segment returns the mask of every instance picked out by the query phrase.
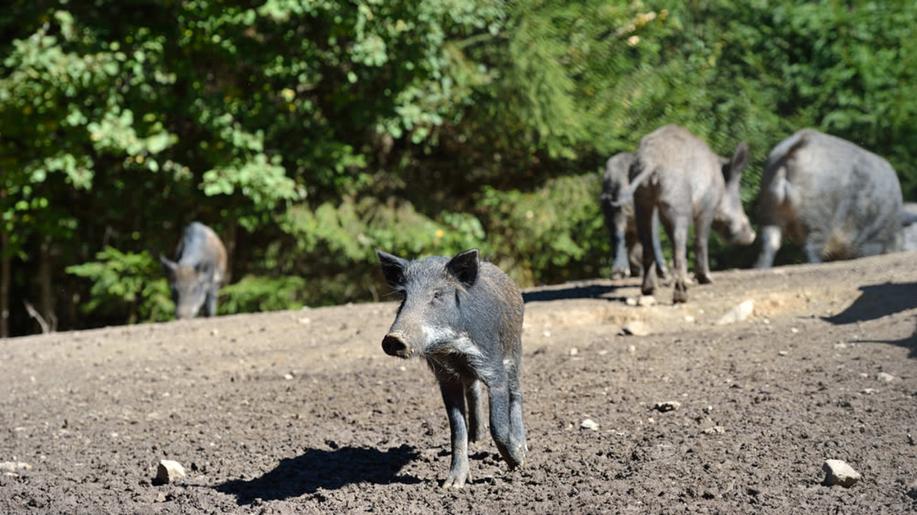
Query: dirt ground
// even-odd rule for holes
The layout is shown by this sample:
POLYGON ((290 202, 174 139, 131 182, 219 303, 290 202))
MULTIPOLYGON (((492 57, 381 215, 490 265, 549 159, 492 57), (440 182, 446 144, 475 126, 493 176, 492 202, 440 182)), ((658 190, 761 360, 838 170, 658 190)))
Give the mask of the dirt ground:
POLYGON ((630 306, 625 300, 638 294, 637 280, 581 282, 527 292, 523 382, 530 453, 525 469, 508 473, 489 438, 472 449, 472 483, 459 491, 438 488, 449 467, 448 425, 435 382, 424 364, 384 356, 379 344, 397 308, 394 303, 356 305, 65 333, 0 341, 0 462, 25 462, 31 467, 0 474, 0 513, 313 513, 324 512, 441 513, 445 512, 522 513, 664 512, 877 513, 914 512, 917 503, 917 252, 843 263, 714 273, 715 285, 691 287, 688 305, 671 306, 671 288, 660 289, 657 306, 630 306), (844 459, 863 475, 853 488, 822 486, 824 459, 844 459), (190 475, 178 484, 154 486, 151 481, 160 458, 183 463, 190 475), (726 311, 748 298, 755 302, 755 313, 746 321, 721 326, 715 323, 726 311), (642 320, 652 333, 646 336, 619 336, 622 324, 642 320), (680 401, 680 409, 663 413, 653 409, 656 402, 680 401), (587 417, 598 424, 596 431, 579 427, 587 417))

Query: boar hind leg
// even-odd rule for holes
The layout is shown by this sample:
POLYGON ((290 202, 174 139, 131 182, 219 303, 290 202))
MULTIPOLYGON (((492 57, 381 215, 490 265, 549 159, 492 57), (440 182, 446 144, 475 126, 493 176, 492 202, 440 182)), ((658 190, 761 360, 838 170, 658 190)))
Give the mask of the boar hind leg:
POLYGON ((480 381, 475 379, 465 384, 465 393, 468 411, 468 438, 470 442, 477 442, 484 436, 486 415, 484 406, 483 385, 480 381))
POLYGON ((490 420, 490 431, 498 450, 511 469, 520 466, 523 458, 517 450, 513 448, 511 436, 510 413, 510 399, 509 384, 506 371, 501 368, 497 373, 487 379, 487 383, 489 394, 490 420))
POLYGON ((521 364, 518 360, 514 360, 508 368, 507 371, 509 390, 510 426, 510 441, 511 439, 510 451, 515 457, 520 466, 524 465, 527 448, 523 412, 523 397, 520 378, 521 372, 521 364))
POLYGON ((652 232, 653 250, 655 258, 656 273, 661 280, 666 281, 668 277, 668 271, 665 262, 665 257, 661 247, 659 228, 659 218, 658 211, 654 209, 652 217, 652 232))
POLYGON ((642 295, 652 295, 655 289, 655 272, 654 265, 656 258, 652 234, 653 227, 652 223, 655 207, 647 202, 642 201, 636 203, 635 207, 637 228, 642 247, 643 277, 641 288, 642 295))
POLYGON ((667 222, 665 225, 673 245, 674 290, 673 301, 675 304, 687 302, 687 268, 686 251, 689 221, 689 217, 674 212, 668 213, 662 212, 662 221, 667 222))
POLYGON ((453 377, 449 377, 444 374, 437 374, 450 426, 452 455, 452 460, 449 474, 441 487, 446 488, 461 488, 470 478, 468 456, 468 436, 466 422, 464 387, 461 381, 453 377))

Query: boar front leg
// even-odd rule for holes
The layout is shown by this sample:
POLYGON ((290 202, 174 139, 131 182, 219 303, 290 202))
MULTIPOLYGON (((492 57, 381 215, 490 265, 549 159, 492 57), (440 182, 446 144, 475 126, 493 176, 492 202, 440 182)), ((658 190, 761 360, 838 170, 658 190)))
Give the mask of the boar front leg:
POLYGON ((452 457, 451 465, 449 474, 441 487, 446 488, 462 488, 470 478, 468 455, 468 434, 466 424, 464 386, 460 378, 450 377, 446 373, 441 372, 436 374, 438 379, 450 426, 452 457))

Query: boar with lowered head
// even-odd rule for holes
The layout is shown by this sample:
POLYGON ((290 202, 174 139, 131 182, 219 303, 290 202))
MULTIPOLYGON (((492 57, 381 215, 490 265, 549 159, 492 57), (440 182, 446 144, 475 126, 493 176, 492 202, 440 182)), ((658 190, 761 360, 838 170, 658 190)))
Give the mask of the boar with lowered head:
POLYGON ((810 129, 802 129, 778 144, 768 156, 758 201, 762 247, 757 263, 758 269, 771 267, 784 236, 802 247, 808 261, 815 263, 827 260, 849 259, 894 251, 899 247, 902 221, 902 195, 898 179, 890 164, 884 159, 848 141, 810 129))
POLYGON ((693 224, 695 228, 696 279, 702 284, 711 282, 708 258, 708 240, 711 226, 732 242, 744 245, 752 244, 756 236, 741 205, 740 184, 742 172, 748 161, 748 147, 744 142, 738 145, 731 159, 721 157, 711 151, 707 144, 684 128, 674 125, 667 125, 645 136, 641 141, 631 173, 638 231, 643 247, 643 294, 651 295, 656 287, 652 266, 655 258, 652 220, 656 209, 673 245, 673 263, 675 288, 673 297, 674 303, 687 302, 687 271, 686 250, 689 227, 693 224))
MULTIPOLYGON (((634 154, 629 152, 621 152, 608 159, 603 177, 600 203, 611 239, 613 254, 612 278, 637 277, 642 274, 642 248, 637 233, 632 193, 629 189, 629 172, 634 160, 634 154)), ((654 210, 652 224, 654 253, 656 270, 659 277, 665 278, 667 274, 664 256, 660 247, 658 229, 658 216, 654 210)))
POLYGON ((186 227, 177 249, 175 262, 160 255, 160 260, 169 280, 173 297, 176 307, 176 319, 194 318, 205 305, 207 316, 215 316, 217 309, 217 297, 219 289, 226 277, 227 265, 227 254, 222 242, 212 229, 198 222, 193 222, 186 227))

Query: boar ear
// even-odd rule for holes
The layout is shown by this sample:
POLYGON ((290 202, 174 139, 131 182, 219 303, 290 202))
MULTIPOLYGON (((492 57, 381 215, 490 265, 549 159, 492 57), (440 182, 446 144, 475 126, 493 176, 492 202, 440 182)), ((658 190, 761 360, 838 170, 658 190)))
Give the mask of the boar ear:
POLYGON ((407 265, 408 261, 380 250, 376 251, 380 263, 383 274, 387 283, 394 288, 403 286, 405 282, 405 276, 404 272, 407 265))
POLYGON ((479 253, 477 249, 472 249, 460 253, 453 257, 446 265, 446 270, 462 283, 465 287, 469 287, 473 285, 477 279, 479 264, 479 253))
POLYGON ((749 160, 749 148, 747 142, 741 142, 736 148, 729 165, 729 182, 738 183, 741 177, 742 172, 747 165, 749 160))
POLYGON ((176 263, 170 260, 161 254, 160 253, 159 259, 164 271, 170 274, 174 272, 177 265, 176 263))

